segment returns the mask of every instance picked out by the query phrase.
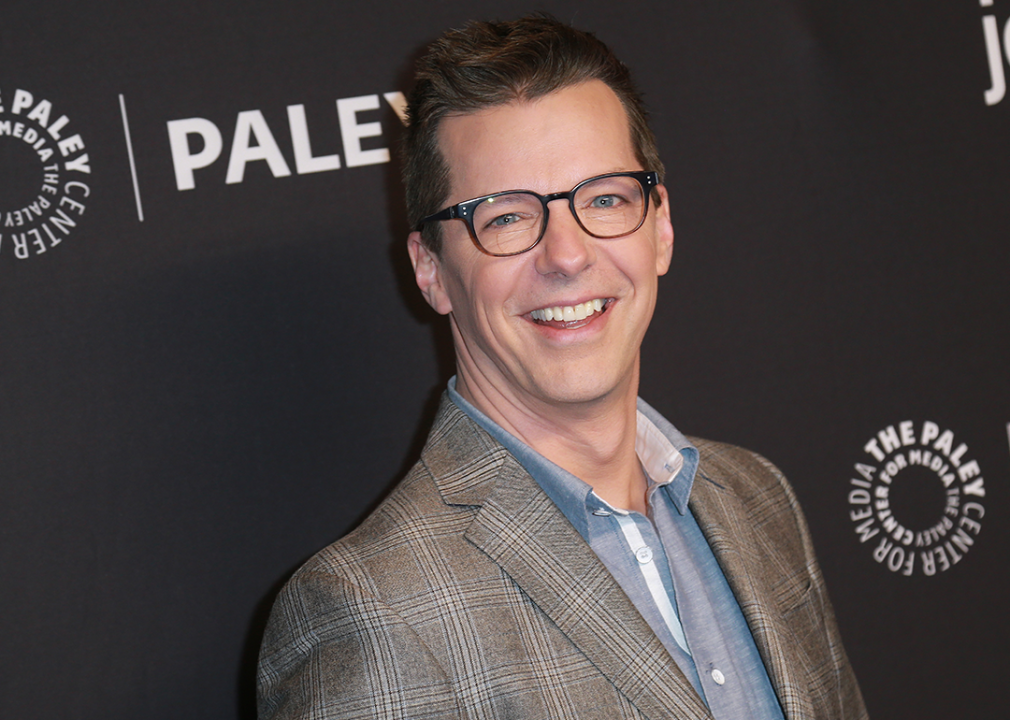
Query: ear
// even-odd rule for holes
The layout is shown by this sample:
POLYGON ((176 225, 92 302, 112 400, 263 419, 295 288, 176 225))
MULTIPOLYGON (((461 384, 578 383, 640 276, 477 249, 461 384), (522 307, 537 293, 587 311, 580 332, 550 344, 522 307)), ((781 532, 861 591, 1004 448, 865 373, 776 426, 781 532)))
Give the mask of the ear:
POLYGON ((419 230, 409 233, 407 240, 408 251, 414 271, 415 281, 429 305, 439 313, 445 315, 452 311, 451 303, 442 280, 440 259, 423 243, 419 230))
POLYGON ((659 185, 657 190, 661 198, 661 202, 656 209, 655 225, 657 250, 656 265, 657 275, 662 276, 668 271, 671 263, 674 240, 674 233, 671 219, 669 198, 665 186, 659 185))

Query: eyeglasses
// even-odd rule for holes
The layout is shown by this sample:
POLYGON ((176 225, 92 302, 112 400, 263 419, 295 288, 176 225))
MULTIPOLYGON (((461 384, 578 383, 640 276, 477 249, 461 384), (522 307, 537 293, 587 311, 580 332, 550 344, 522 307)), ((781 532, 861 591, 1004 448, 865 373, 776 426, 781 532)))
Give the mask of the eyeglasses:
POLYGON ((543 195, 530 191, 506 191, 468 200, 446 208, 423 219, 417 229, 430 222, 460 218, 466 221, 472 239, 477 247, 488 255, 502 257, 524 253, 536 246, 545 234, 549 217, 548 203, 565 198, 572 214, 582 229, 593 237, 604 239, 621 237, 633 233, 641 227, 647 214, 650 190, 658 185, 658 174, 653 171, 634 171, 607 174, 583 180, 570 191, 543 195))

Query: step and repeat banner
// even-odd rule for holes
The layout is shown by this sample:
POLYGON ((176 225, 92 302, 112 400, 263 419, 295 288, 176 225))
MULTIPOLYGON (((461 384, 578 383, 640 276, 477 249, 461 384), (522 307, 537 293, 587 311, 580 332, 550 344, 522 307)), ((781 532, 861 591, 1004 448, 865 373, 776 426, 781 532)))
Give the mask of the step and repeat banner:
POLYGON ((6 2, 0 32, 0 718, 254 718, 254 664, 267 611, 281 584, 308 555, 352 529, 414 461, 453 363, 447 327, 422 301, 410 275, 396 148, 414 57, 441 31, 472 18, 512 18, 540 8, 602 37, 632 67, 644 93, 666 165, 676 236, 674 258, 643 353, 643 396, 686 432, 751 447, 775 461, 791 479, 806 510, 846 643, 872 715, 878 718, 1004 718, 1006 711, 1010 408, 1010 0, 867 4, 804 0, 716 3, 565 1, 523 2, 258 2, 38 3, 6 2))

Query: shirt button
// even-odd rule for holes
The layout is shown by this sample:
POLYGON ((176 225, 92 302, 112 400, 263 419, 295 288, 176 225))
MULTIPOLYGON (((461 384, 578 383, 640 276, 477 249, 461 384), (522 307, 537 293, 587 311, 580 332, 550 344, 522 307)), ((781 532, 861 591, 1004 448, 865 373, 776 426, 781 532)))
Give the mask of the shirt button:
POLYGON ((726 679, 723 673, 718 669, 713 669, 711 673, 711 677, 716 684, 720 686, 724 684, 726 679))
POLYGON ((653 558, 653 553, 650 547, 644 546, 636 550, 635 554, 638 561, 642 564, 648 564, 653 558))

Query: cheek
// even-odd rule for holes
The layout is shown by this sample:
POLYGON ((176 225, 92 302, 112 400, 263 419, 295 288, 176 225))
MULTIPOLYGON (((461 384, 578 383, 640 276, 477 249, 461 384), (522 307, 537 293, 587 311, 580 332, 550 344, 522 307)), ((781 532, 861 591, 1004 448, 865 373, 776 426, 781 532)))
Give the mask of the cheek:
POLYGON ((478 263, 466 258, 463 264, 456 262, 452 263, 452 269, 446 276, 446 291, 452 303, 454 315, 458 324, 472 332, 478 329, 484 323, 483 316, 490 311, 489 305, 493 305, 493 298, 488 297, 488 288, 494 286, 478 263))
POLYGON ((643 249, 640 272, 642 278, 647 278, 650 283, 654 285, 658 283, 658 277, 665 274, 669 268, 672 250, 672 244, 665 242, 661 236, 655 234, 647 238, 643 249))
POLYGON ((492 344, 506 343, 513 332, 512 323, 515 318, 520 287, 517 268, 493 258, 480 259, 466 278, 467 283, 460 299, 466 309, 466 318, 457 317, 457 322, 467 325, 470 334, 492 344))
POLYGON ((472 305, 488 308, 489 313, 493 308, 499 311, 519 294, 522 263, 519 258, 495 258, 480 254, 467 270, 468 285, 467 291, 473 300, 472 305))
POLYGON ((658 267, 660 259, 656 252, 656 245, 648 238, 640 238, 636 245, 618 249, 611 256, 612 263, 619 273, 624 276, 634 289, 636 294, 647 293, 658 285, 658 267))

